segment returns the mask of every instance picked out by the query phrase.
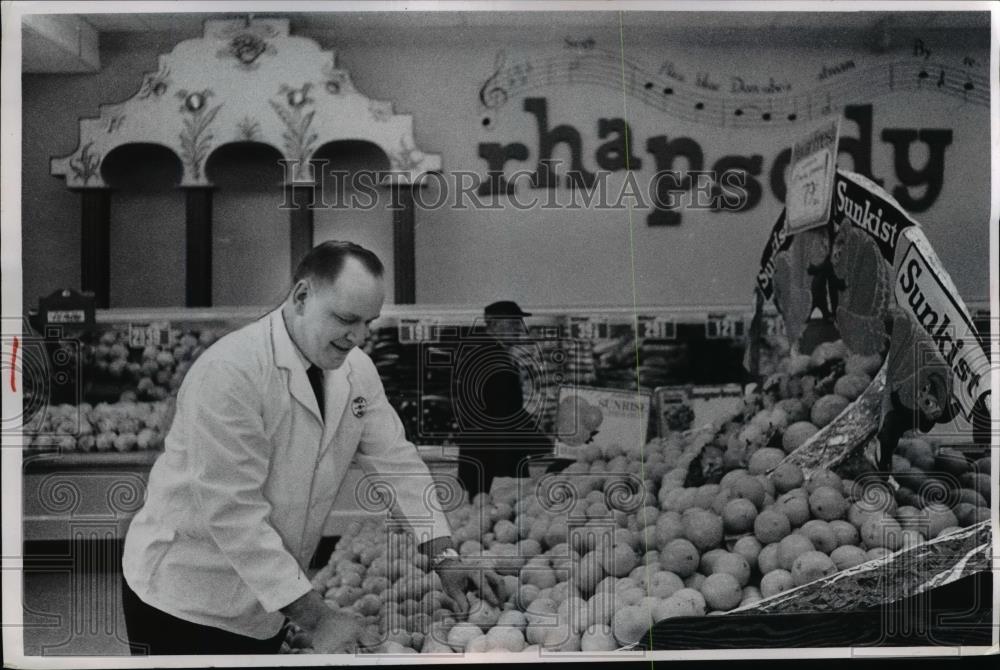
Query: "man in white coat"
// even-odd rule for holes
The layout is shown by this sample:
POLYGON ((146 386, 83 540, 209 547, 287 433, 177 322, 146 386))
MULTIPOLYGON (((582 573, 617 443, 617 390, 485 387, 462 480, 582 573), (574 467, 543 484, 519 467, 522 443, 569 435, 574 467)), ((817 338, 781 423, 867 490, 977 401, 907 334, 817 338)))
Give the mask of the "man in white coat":
POLYGON ((220 339, 193 364, 179 390, 176 415, 165 442, 165 450, 151 470, 146 502, 134 519, 126 537, 123 561, 123 607, 133 654, 276 653, 280 648, 286 616, 304 629, 318 652, 345 652, 371 642, 359 617, 327 606, 304 572, 321 538, 322 529, 352 458, 391 486, 396 503, 441 579, 442 588, 460 611, 468 607, 464 592, 473 587, 489 602, 503 602, 503 585, 496 573, 461 561, 452 546, 448 524, 439 507, 426 503, 432 478, 387 399, 372 360, 359 349, 384 304, 383 267, 376 255, 358 245, 328 241, 311 250, 297 268, 289 296, 278 310, 220 339))

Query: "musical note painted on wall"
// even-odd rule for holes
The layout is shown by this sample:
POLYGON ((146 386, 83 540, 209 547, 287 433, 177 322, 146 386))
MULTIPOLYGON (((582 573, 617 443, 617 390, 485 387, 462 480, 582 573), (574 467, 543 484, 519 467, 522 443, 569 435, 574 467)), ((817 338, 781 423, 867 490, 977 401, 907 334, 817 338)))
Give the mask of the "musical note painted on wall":
POLYGON ((870 99, 885 92, 919 90, 960 98, 963 103, 989 108, 989 83, 986 75, 970 71, 949 76, 949 66, 920 58, 901 57, 891 62, 851 70, 805 91, 765 96, 748 94, 720 95, 720 87, 701 72, 693 85, 657 70, 647 70, 614 52, 595 49, 585 52, 565 53, 507 64, 505 52, 496 55, 493 71, 479 90, 480 106, 488 113, 495 112, 514 98, 542 88, 560 84, 600 86, 625 93, 645 104, 682 120, 711 125, 742 127, 806 121, 837 112, 846 103, 870 99), (925 80, 935 81, 935 86, 923 86, 925 80))

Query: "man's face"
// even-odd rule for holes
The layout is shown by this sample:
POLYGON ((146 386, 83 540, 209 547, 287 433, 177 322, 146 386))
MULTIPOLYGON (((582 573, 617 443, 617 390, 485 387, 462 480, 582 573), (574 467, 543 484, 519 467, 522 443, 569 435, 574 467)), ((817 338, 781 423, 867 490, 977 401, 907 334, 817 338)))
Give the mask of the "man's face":
POLYGON ((292 293, 292 316, 287 326, 296 344, 310 362, 324 369, 336 369, 342 365, 351 349, 364 343, 368 335, 371 322, 379 316, 384 300, 384 285, 382 280, 372 275, 355 259, 349 258, 337 280, 331 284, 314 278, 297 284, 292 293))
POLYGON ((503 339, 517 339, 523 337, 526 329, 523 320, 517 317, 509 317, 507 318, 501 318, 489 319, 487 322, 487 329, 489 333, 496 337, 503 339))

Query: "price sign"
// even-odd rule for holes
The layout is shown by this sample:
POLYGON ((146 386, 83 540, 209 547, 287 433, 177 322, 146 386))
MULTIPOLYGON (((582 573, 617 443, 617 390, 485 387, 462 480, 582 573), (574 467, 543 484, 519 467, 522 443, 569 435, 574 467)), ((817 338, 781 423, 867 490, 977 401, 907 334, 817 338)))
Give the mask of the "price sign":
POLYGON ((169 322, 155 322, 153 323, 129 323, 128 330, 129 347, 142 349, 148 346, 159 347, 163 346, 172 347, 175 343, 169 322))
POLYGON ((676 324, 674 320, 663 317, 641 315, 637 317, 638 325, 638 338, 643 339, 671 340, 676 338, 676 324))
POLYGON ((705 335, 706 339, 735 339, 742 338, 745 334, 745 323, 743 318, 735 315, 717 314, 714 315, 710 314, 706 321, 706 328, 705 335))
POLYGON ((86 317, 83 310, 53 310, 48 312, 48 322, 51 324, 80 324, 85 323, 86 317))
POLYGON ((434 342, 438 341, 440 328, 439 324, 436 320, 409 318, 400 318, 398 325, 398 339, 400 343, 434 342))
POLYGON ((840 119, 838 117, 816 129, 794 144, 790 163, 791 167, 786 202, 787 231, 792 234, 825 224, 829 217, 835 174, 840 119))
POLYGON ((72 289, 61 289, 39 299, 39 320, 41 327, 50 326, 62 326, 71 327, 75 330, 93 327, 95 323, 95 299, 93 293, 80 293, 72 289))
POLYGON ((767 337, 781 337, 786 336, 783 317, 771 315, 763 317, 763 325, 764 335, 767 337))
POLYGON ((606 319, 600 318, 569 316, 567 322, 567 328, 570 339, 588 340, 603 339, 608 339, 610 334, 609 326, 606 319))

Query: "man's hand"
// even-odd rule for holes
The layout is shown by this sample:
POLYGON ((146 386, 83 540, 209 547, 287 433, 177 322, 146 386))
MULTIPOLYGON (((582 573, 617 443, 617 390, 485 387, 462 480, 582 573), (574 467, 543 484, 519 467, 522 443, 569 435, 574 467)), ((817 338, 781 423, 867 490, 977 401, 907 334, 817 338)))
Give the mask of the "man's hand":
POLYGON ((470 588, 477 591, 481 599, 496 607, 500 608, 507 597, 504 581, 495 571, 485 566, 478 566, 456 558, 442 560, 435 568, 440 579, 444 593, 454 602, 456 612, 463 614, 468 613, 469 605, 466 593, 470 588))
POLYGON ((332 610, 317 592, 312 590, 307 593, 283 609, 282 612, 303 629, 313 649, 320 653, 352 653, 360 647, 375 646, 380 641, 369 634, 365 628, 363 618, 355 613, 332 610))
POLYGON ((354 653, 361 647, 373 647, 380 643, 378 639, 366 630, 363 619, 360 615, 343 611, 332 611, 320 619, 315 628, 306 632, 311 639, 313 649, 319 653, 354 653))

